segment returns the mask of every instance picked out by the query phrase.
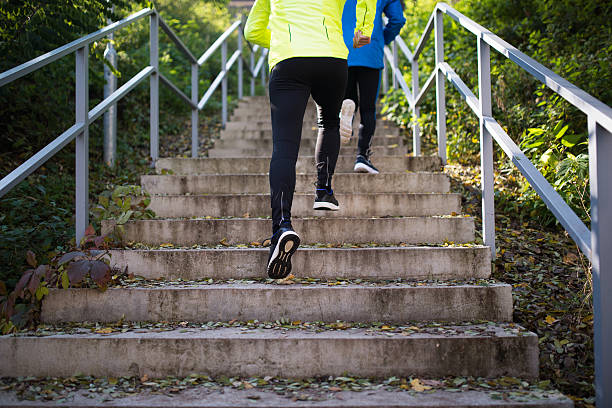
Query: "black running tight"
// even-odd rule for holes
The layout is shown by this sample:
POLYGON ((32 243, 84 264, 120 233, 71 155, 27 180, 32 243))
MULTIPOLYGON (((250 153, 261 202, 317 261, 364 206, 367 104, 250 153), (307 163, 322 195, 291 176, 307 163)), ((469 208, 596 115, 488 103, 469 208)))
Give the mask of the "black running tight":
POLYGON ((345 99, 349 99, 353 100, 360 110, 361 122, 358 144, 358 155, 367 156, 376 127, 376 100, 378 96, 381 70, 367 67, 354 66, 348 68, 348 79, 345 99))
POLYGON ((339 115, 345 90, 347 77, 347 61, 343 59, 324 57, 298 57, 280 61, 271 71, 269 87, 273 136, 273 151, 270 166, 270 180, 273 233, 277 230, 281 223, 288 223, 291 219, 291 209, 296 180, 296 172, 295 168, 299 150, 304 115, 308 100, 311 95, 317 105, 319 133, 315 152, 318 173, 317 180, 318 187, 330 189, 340 147, 339 124, 339 115))

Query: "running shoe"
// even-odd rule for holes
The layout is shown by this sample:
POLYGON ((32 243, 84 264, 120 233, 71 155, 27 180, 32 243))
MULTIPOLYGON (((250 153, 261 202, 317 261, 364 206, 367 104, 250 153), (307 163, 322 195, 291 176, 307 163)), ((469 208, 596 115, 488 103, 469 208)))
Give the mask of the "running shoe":
POLYGON ((290 274, 292 268, 291 261, 291 257, 299 247, 300 243, 300 237, 293 229, 291 224, 283 224, 271 239, 270 252, 267 267, 267 272, 269 277, 273 279, 282 279, 286 277, 290 274))
POLYGON ((379 174, 379 170, 375 167, 367 157, 362 155, 358 155, 355 163, 354 170, 355 172, 375 174, 379 174))
POLYGON ((333 190, 329 189, 330 190, 317 188, 316 195, 313 208, 314 210, 335 211, 339 211, 339 205, 334 195, 333 190))
POLYGON ((353 118, 355 110, 355 102, 350 99, 345 99, 342 104, 341 112, 340 117, 340 129, 341 143, 345 144, 349 143, 353 133, 353 118))

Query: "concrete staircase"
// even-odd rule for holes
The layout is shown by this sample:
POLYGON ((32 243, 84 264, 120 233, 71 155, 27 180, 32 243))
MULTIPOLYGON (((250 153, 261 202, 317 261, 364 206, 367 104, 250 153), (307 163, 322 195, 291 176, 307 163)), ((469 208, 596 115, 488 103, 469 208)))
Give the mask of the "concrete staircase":
MULTIPOLYGON (((102 292, 91 289, 52 290, 43 303, 42 320, 50 325, 71 322, 179 322, 202 323, 201 328, 157 330, 151 328, 106 334, 92 332, 0 338, 1 376, 70 376, 76 373, 98 376, 185 376, 196 373, 218 376, 269 376, 304 378, 350 375, 361 377, 417 376, 427 378, 457 376, 538 378, 538 337, 513 323, 511 286, 491 280, 490 249, 475 244, 474 220, 461 214, 461 196, 449 193, 450 183, 436 157, 407 157, 398 128, 379 120, 373 161, 381 170, 381 175, 353 174, 356 139, 342 148, 334 183, 341 209, 337 214, 312 211, 314 173, 314 105, 308 104, 299 161, 293 224, 304 245, 293 258, 295 281, 276 282, 264 279, 268 250, 258 244, 271 234, 268 178, 271 133, 268 101, 261 96, 242 100, 208 159, 159 159, 156 167, 158 174, 142 176, 142 186, 152 194, 152 207, 159 219, 129 222, 125 226, 124 241, 142 249, 113 250, 112 263, 146 279, 102 292), (295 329, 241 325, 211 329, 207 322, 255 322, 293 323, 295 329), (356 325, 319 326, 312 331, 306 322, 339 322, 360 322, 356 325), (401 333, 385 334, 385 324, 398 326, 401 333)), ((411 401, 394 396, 369 400, 365 393, 352 397, 350 406, 490 406, 573 406, 569 400, 552 398, 534 405, 496 401, 478 392, 471 398, 442 398, 438 392, 411 401)), ((242 403, 188 406, 295 406, 243 399, 242 403)), ((322 406, 347 406, 339 399, 322 406)), ((115 225, 106 221, 103 232, 111 232, 115 225)))

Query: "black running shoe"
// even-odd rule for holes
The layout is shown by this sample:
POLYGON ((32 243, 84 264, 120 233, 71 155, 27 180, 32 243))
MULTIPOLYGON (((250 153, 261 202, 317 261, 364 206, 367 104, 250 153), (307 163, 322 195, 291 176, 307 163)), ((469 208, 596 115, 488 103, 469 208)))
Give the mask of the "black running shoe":
POLYGON ((356 172, 375 174, 379 174, 379 170, 374 166, 368 158, 362 155, 358 155, 355 163, 354 170, 356 172))
POLYGON ((334 195, 333 190, 329 189, 329 190, 325 189, 317 188, 316 195, 313 208, 314 210, 337 211, 339 210, 339 205, 334 195))
POLYGON ((291 257, 299 247, 300 243, 300 238, 289 223, 281 226, 271 239, 270 253, 267 268, 268 276, 273 279, 282 279, 286 277, 290 274, 292 268, 291 263, 291 257))

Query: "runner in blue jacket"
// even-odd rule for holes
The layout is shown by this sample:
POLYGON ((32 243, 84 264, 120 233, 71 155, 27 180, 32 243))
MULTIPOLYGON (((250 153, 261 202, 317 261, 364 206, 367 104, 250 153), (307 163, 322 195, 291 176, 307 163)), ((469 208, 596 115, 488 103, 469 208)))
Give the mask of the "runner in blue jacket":
POLYGON ((355 15, 357 0, 346 0, 342 19, 344 40, 349 50, 348 63, 348 79, 346 92, 341 113, 341 135, 344 142, 348 142, 352 133, 352 124, 355 107, 359 106, 361 117, 357 157, 353 171, 377 174, 378 170, 372 164, 370 160, 370 150, 371 142, 376 126, 376 101, 379 91, 381 72, 384 65, 383 58, 383 47, 392 42, 399 33, 406 21, 403 12, 403 0, 378 0, 373 32, 370 44, 359 48, 352 48, 353 34, 356 24, 355 15), (382 17, 383 13, 389 19, 385 26, 382 17))

